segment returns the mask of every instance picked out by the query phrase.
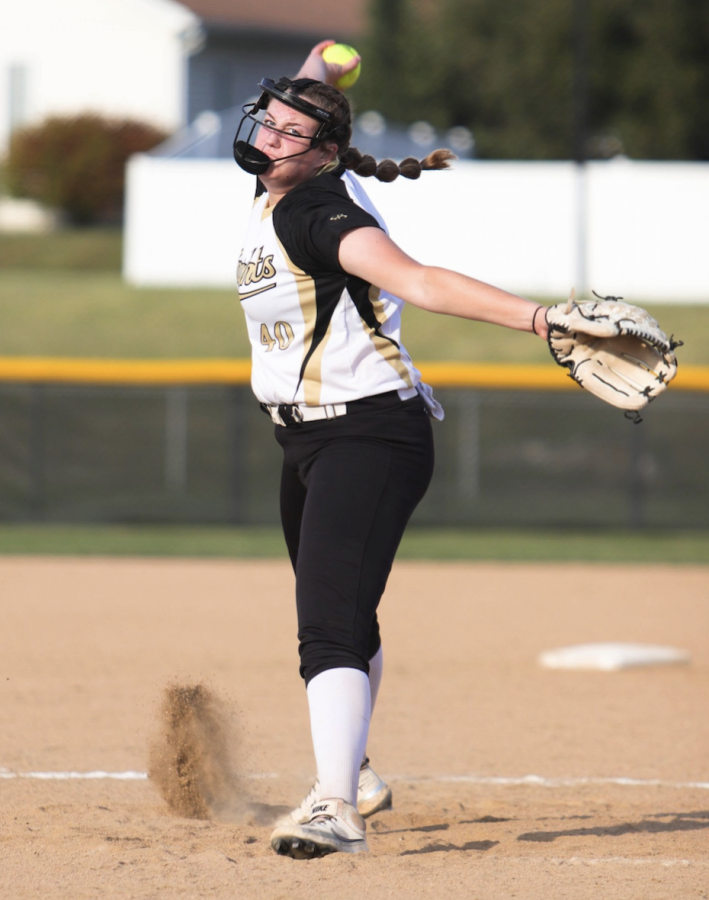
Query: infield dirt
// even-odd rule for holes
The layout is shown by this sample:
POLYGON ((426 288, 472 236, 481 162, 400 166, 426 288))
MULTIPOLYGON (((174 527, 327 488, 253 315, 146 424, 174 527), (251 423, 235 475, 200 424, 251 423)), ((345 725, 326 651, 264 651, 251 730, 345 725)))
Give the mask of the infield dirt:
POLYGON ((269 848, 270 821, 302 798, 314 774, 305 695, 298 673, 292 573, 285 562, 99 560, 0 558, 0 897, 5 898, 281 898, 492 898, 650 900, 709 897, 709 573, 706 567, 397 563, 381 608, 386 671, 372 728, 369 752, 376 770, 394 787, 394 809, 369 820, 370 853, 303 862, 276 857, 269 848), (544 649, 596 641, 664 643, 691 651, 692 664, 610 673, 543 670, 535 660, 544 649), (67 773, 147 773, 150 779, 66 778, 67 773), (197 707, 201 731, 185 736, 184 723, 197 707))

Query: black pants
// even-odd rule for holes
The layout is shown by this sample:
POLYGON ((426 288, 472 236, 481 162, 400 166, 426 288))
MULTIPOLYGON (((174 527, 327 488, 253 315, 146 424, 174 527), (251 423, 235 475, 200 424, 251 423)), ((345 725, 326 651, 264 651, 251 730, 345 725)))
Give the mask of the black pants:
POLYGON ((281 491, 281 516, 287 546, 296 575, 296 596, 299 632, 300 671, 307 684, 316 675, 331 668, 346 667, 369 672, 369 661, 381 646, 376 611, 407 522, 428 487, 433 469, 433 444, 430 420, 419 397, 402 402, 394 392, 348 404, 348 415, 329 420, 275 427, 276 436, 284 451, 281 491))

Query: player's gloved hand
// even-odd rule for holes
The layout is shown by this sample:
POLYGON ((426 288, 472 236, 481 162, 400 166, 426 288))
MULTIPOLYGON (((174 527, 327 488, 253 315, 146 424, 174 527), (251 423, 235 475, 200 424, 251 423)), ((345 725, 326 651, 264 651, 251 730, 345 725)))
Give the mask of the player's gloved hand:
POLYGON ((674 349, 682 344, 667 337, 656 320, 641 308, 621 302, 622 298, 612 297, 601 298, 597 301, 576 302, 573 290, 568 301, 549 308, 545 315, 549 327, 548 344, 556 363, 569 369, 569 375, 580 385, 612 405, 631 411, 640 410, 665 389, 678 372, 674 349))

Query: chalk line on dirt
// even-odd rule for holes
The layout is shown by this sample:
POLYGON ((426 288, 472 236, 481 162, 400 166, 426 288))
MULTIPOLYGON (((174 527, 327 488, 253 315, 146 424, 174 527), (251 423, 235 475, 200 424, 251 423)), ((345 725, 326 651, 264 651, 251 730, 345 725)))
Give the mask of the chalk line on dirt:
POLYGON ((47 780, 98 780, 103 779, 126 780, 147 780, 147 773, 135 771, 115 772, 100 771, 78 772, 74 771, 38 772, 13 772, 6 770, 0 770, 0 779, 8 779, 21 778, 47 780))
MULTIPOLYGON (((18 778, 48 780, 93 780, 108 779, 129 781, 133 780, 138 781, 148 780, 149 776, 147 772, 133 771, 118 772, 96 771, 80 772, 76 771, 36 772, 14 772, 4 769, 0 769, 0 779, 13 779, 18 778)), ((271 779, 279 777, 276 773, 254 773, 241 776, 250 779, 271 779)))
MULTIPOLYGON (((656 787, 709 790, 709 782, 678 782, 655 779, 642 779, 626 777, 596 777, 550 778, 534 775, 514 777, 466 775, 410 776, 400 775, 389 778, 390 782, 401 782, 418 784, 435 783, 463 783, 480 785, 562 787, 572 787, 588 785, 613 785, 633 787, 656 787)), ((19 778, 49 780, 95 780, 106 779, 143 781, 149 777, 146 772, 132 771, 116 772, 100 771, 15 772, 5 769, 0 769, 0 779, 12 779, 19 778)), ((251 773, 241 777, 252 779, 276 779, 280 777, 277 773, 251 773)))
POLYGON ((709 782, 676 782, 657 779, 642 779, 626 777, 602 777, 546 778, 535 775, 516 777, 465 775, 440 775, 432 777, 391 776, 391 781, 423 784, 427 782, 444 783, 462 783, 486 785, 516 786, 521 785, 548 787, 571 787, 589 785, 609 785, 650 787, 654 786, 685 789, 702 789, 709 790, 709 782))

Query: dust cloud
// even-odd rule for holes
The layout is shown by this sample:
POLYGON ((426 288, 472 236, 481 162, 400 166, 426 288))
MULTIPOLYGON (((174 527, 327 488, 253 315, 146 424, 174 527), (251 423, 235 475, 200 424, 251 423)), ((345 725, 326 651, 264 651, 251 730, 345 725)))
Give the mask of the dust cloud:
POLYGON ((148 775, 173 813, 184 818, 242 821, 249 818, 254 805, 246 793, 244 779, 239 777, 236 762, 238 747, 236 731, 236 716, 233 710, 206 684, 171 684, 165 689, 161 706, 159 729, 150 744, 148 775))

